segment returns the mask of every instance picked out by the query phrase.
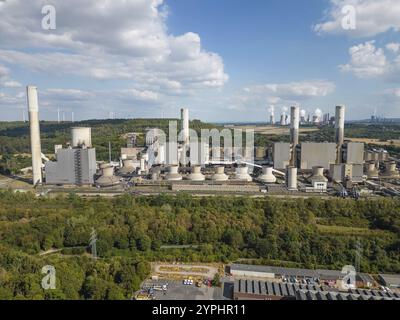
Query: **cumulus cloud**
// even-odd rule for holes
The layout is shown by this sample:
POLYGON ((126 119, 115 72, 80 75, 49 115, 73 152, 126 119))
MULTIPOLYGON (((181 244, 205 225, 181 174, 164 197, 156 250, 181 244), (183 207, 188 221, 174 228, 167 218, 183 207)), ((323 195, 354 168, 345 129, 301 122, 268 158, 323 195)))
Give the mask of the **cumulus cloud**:
POLYGON ((313 27, 316 32, 320 34, 346 34, 358 37, 371 37, 391 30, 396 32, 400 30, 400 1, 396 0, 330 0, 330 7, 325 17, 321 23, 317 24, 313 27), (349 5, 354 6, 356 14, 356 26, 355 30, 345 30, 342 26, 342 20, 347 15, 342 12, 343 7, 349 5))
MULTIPOLYGON (((369 41, 349 48, 350 62, 344 65, 339 66, 342 71, 352 73, 357 77, 363 79, 369 78, 382 77, 389 81, 399 81, 400 63, 400 55, 396 55, 392 58, 388 58, 386 54, 385 49, 376 47, 374 41, 369 41)), ((396 53, 396 44, 392 43, 386 46, 386 50, 396 53)))
POLYGON ((200 36, 191 32, 176 36, 169 33, 166 26, 167 11, 163 0, 121 0, 117 1, 99 0, 71 0, 67 1, 57 0, 52 1, 57 13, 56 30, 42 30, 41 23, 43 16, 40 12, 44 1, 38 0, 27 1, 16 0, 3 2, 0 8, 0 36, 2 40, 0 44, 0 60, 9 64, 22 66, 30 70, 48 75, 66 74, 98 80, 106 80, 115 79, 129 81, 130 86, 143 86, 143 92, 154 90, 175 94, 193 90, 222 87, 228 79, 222 59, 218 54, 206 51, 202 46, 200 36))
POLYGON ((390 43, 386 45, 386 49, 393 52, 394 53, 396 53, 400 52, 400 43, 390 43))
POLYGON ((0 88, 17 88, 21 87, 21 84, 18 82, 10 78, 10 70, 6 67, 5 66, 0 64, 0 88))
POLYGON ((367 78, 382 75, 387 72, 388 64, 385 54, 383 49, 374 47, 374 41, 370 41, 365 43, 354 46, 349 49, 351 60, 349 64, 339 66, 343 71, 350 72, 354 73, 357 77, 362 78, 367 78))
POLYGON ((335 90, 335 84, 329 81, 321 80, 313 81, 294 82, 278 84, 270 84, 258 85, 250 87, 245 88, 245 91, 249 93, 253 93, 271 95, 279 97, 281 99, 303 99, 313 97, 318 97, 325 96, 331 93, 335 90))
POLYGON ((231 99, 230 104, 230 108, 239 110, 264 108, 268 104, 281 105, 281 109, 283 105, 299 105, 299 101, 305 101, 326 96, 334 92, 336 87, 334 83, 326 80, 314 80, 310 81, 306 81, 283 83, 274 83, 255 85, 243 88, 242 92, 231 99))

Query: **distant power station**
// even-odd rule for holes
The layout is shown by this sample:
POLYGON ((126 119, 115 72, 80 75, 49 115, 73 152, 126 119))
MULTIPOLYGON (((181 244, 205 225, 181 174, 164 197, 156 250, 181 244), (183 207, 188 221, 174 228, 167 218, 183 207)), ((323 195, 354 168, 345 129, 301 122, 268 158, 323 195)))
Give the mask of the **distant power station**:
MULTIPOLYGON (((307 192, 324 193, 332 186, 338 185, 344 188, 359 184, 375 185, 369 180, 380 179, 399 179, 396 161, 384 150, 366 150, 363 143, 345 141, 345 106, 336 106, 334 119, 317 109, 313 119, 297 106, 290 107, 290 120, 285 107, 277 124, 290 125, 290 142, 275 142, 271 148, 265 146, 251 147, 215 146, 207 142, 195 143, 191 137, 189 111, 186 107, 180 110, 180 133, 175 142, 171 139, 167 141, 164 132, 155 128, 147 128, 145 143, 139 147, 138 138, 139 133, 131 132, 125 134, 126 147, 121 148, 120 162, 112 162, 111 153, 109 161, 103 162, 96 161, 96 151, 93 146, 91 128, 81 127, 72 127, 70 141, 55 146, 55 159, 51 161, 41 153, 38 94, 35 86, 27 86, 27 97, 30 126, 33 184, 36 186, 42 184, 54 186, 95 186, 99 188, 119 188, 126 191, 133 186, 167 186, 173 191, 185 191, 257 193, 307 192), (335 126, 333 142, 300 142, 300 124, 312 122, 335 126)), ((270 123, 275 125, 274 107, 270 107, 270 123)), ((390 189, 388 193, 397 193, 390 189)))

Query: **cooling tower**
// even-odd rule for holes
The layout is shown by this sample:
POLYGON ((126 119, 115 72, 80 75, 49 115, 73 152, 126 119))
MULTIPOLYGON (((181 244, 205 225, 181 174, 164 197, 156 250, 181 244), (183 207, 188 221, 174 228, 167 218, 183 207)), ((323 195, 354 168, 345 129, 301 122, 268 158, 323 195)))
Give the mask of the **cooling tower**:
POLYGON ((123 167, 118 171, 121 173, 125 174, 129 174, 135 171, 136 168, 135 167, 133 160, 129 159, 125 159, 124 161, 123 159, 123 167))
POLYGON ((248 167, 244 166, 242 167, 238 167, 236 170, 235 179, 245 181, 250 182, 252 181, 252 177, 249 175, 248 171, 248 167))
POLYGON ((228 180, 228 176, 224 173, 225 168, 222 166, 218 167, 217 166, 215 173, 212 177, 212 180, 217 181, 226 181, 228 180))
POLYGON ((188 180, 193 181, 203 181, 205 180, 205 176, 201 173, 201 167, 199 166, 196 166, 192 167, 192 172, 187 177, 188 180))
POLYGON ((314 166, 313 169, 313 173, 311 177, 310 178, 311 181, 316 180, 323 181, 327 182, 328 180, 324 175, 324 167, 318 166, 314 166))
POLYGON ((79 148, 83 147, 90 148, 92 147, 91 130, 91 128, 85 127, 73 127, 71 129, 72 147, 75 148, 79 148))
POLYGON ((372 162, 367 163, 367 175, 369 179, 374 179, 379 178, 379 173, 376 166, 376 163, 372 161, 372 162))
POLYGON ((297 169, 296 167, 288 166, 286 172, 286 183, 288 190, 295 191, 293 190, 298 190, 297 181, 297 169))
POLYGON ((102 175, 96 181, 96 185, 98 185, 102 187, 106 187, 113 186, 119 184, 119 178, 114 175, 114 168, 111 166, 109 166, 102 169, 102 175))
POLYGON ((180 181, 182 180, 182 176, 179 174, 178 169, 179 171, 179 166, 171 166, 170 165, 168 174, 166 176, 166 180, 169 181, 180 181))
POLYGON ((286 115, 282 114, 280 120, 280 124, 281 126, 285 126, 286 124, 285 120, 285 116, 286 115))
POLYGON ((394 161, 387 161, 389 162, 385 162, 385 170, 384 175, 387 176, 398 176, 399 174, 399 173, 396 167, 396 162, 394 161))
POLYGON ((41 150, 40 131, 38 111, 38 100, 37 87, 31 86, 27 86, 27 99, 29 115, 30 129, 31 150, 32 162, 33 184, 34 186, 42 183, 42 173, 41 168, 42 164, 41 159, 41 150))
POLYGON ((275 183, 277 179, 276 178, 273 174, 273 168, 271 167, 263 167, 262 169, 262 173, 258 178, 258 180, 264 183, 275 183))

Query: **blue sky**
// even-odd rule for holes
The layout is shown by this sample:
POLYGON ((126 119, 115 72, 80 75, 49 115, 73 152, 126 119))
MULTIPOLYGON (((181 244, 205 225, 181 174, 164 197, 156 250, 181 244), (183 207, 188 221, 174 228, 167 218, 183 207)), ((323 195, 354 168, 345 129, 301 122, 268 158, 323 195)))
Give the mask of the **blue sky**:
POLYGON ((377 114, 389 117, 400 117, 400 2, 395 0, 217 0, 135 0, 123 1, 89 0, 51 1, 56 10, 56 30, 44 30, 41 26, 43 1, 35 0, 29 2, 16 0, 12 2, 0 2, 0 36, 3 40, 0 44, 0 107, 3 111, 0 120, 20 119, 22 112, 26 107, 24 88, 26 84, 36 84, 39 88, 42 119, 56 119, 59 107, 68 119, 73 111, 76 119, 107 117, 111 111, 118 117, 141 117, 178 116, 178 110, 183 106, 190 108, 192 117, 208 121, 265 121, 273 108, 276 117, 293 104, 298 104, 306 113, 333 112, 335 104, 346 104, 348 119, 368 118, 376 109, 377 114), (354 8, 356 25, 354 30, 344 30, 341 24, 345 15, 341 9, 348 4, 354 8))

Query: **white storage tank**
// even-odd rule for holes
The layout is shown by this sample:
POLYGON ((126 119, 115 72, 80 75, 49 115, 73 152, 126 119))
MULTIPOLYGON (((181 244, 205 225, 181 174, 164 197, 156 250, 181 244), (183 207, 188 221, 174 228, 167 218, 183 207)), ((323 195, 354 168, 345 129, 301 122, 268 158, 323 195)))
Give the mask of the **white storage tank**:
POLYGON ((287 167, 286 176, 286 183, 288 190, 289 190, 293 191, 298 190, 297 179, 297 167, 289 166, 287 167))
POLYGON ((78 148, 82 147, 91 148, 92 146, 91 132, 91 128, 89 127, 72 127, 71 129, 72 147, 74 148, 78 148))

